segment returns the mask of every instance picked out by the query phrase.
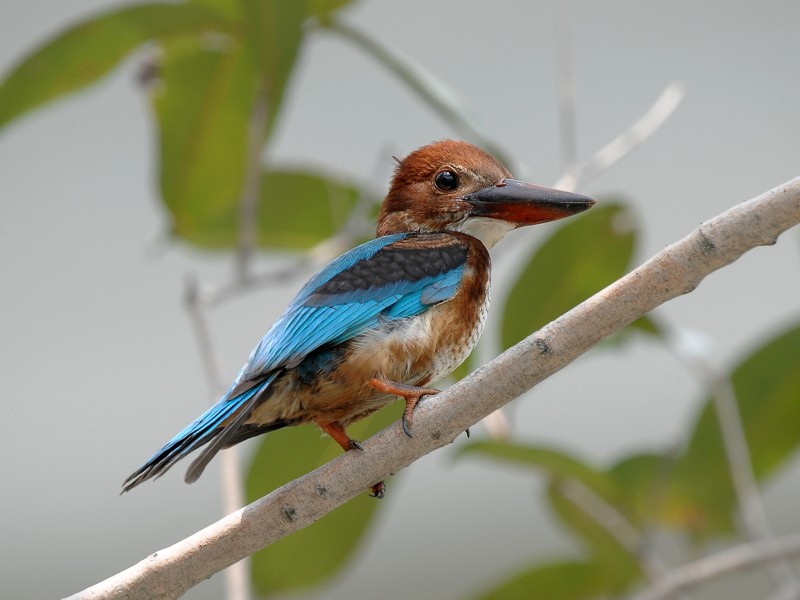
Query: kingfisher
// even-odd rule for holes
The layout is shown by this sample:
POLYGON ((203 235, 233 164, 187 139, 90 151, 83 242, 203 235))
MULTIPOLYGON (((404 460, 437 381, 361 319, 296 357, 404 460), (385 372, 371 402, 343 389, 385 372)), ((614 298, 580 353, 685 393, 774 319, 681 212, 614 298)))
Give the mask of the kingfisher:
MULTIPOLYGON (((590 197, 515 180, 503 165, 481 149, 462 141, 444 140, 421 147, 398 161, 389 191, 378 214, 377 237, 341 255, 313 276, 256 346, 232 384, 219 401, 171 439, 123 482, 123 492, 162 474, 188 454, 205 446, 186 472, 185 482, 194 483, 217 452, 250 438, 289 426, 314 423, 346 451, 364 448, 346 434, 346 426, 401 398, 406 402, 401 422, 404 432, 410 437, 414 408, 423 396, 439 393, 429 386, 448 375, 467 358, 483 330, 490 299, 490 249, 514 228, 561 219, 588 209, 596 202, 590 197)), ((382 481, 372 488, 373 495, 383 495, 382 481)))

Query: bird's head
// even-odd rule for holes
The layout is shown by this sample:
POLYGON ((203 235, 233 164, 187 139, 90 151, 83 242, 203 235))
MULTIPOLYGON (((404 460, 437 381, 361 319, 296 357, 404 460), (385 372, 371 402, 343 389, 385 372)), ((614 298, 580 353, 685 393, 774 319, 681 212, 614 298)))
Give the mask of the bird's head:
POLYGON ((398 162, 391 186, 383 204, 378 220, 377 232, 379 236, 407 232, 461 231, 479 238, 489 249, 508 232, 518 227, 555 220, 581 212, 594 205, 594 200, 586 196, 547 188, 512 179, 510 172, 494 158, 473 145, 461 141, 443 140, 420 148, 398 162))

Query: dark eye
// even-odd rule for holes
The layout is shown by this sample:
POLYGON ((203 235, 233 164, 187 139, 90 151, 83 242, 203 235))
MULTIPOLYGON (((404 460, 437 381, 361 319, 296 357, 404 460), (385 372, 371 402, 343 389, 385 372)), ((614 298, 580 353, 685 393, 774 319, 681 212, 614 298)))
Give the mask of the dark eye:
POLYGON ((459 184, 458 178, 455 173, 449 170, 443 170, 436 174, 434 181, 437 188, 444 191, 450 191, 456 189, 459 184))

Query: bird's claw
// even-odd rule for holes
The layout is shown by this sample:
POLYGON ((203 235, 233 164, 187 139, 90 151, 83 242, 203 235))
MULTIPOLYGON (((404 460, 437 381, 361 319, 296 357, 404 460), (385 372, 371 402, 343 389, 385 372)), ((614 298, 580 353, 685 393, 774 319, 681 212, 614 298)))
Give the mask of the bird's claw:
POLYGON ((384 481, 381 481, 376 484, 372 486, 370 496, 380 500, 384 497, 386 488, 384 481))
POLYGON ((356 449, 363 452, 364 448, 362 444, 356 440, 350 439, 350 443, 351 449, 356 449))
POLYGON ((410 416, 408 417, 404 414, 401 421, 402 429, 408 438, 414 438, 410 431, 411 424, 411 420, 410 416))

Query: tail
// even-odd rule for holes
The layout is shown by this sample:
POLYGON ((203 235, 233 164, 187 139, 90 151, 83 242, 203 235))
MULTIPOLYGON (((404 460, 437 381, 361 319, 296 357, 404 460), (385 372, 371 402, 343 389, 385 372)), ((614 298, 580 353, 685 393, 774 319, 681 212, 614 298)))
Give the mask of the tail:
MULTIPOLYGON (((245 391, 229 398, 227 393, 223 398, 175 436, 126 479, 122 487, 122 493, 130 490, 148 479, 160 477, 178 461, 193 451, 207 443, 212 442, 190 466, 185 477, 187 484, 197 480, 206 466, 218 451, 245 437, 236 435, 244 423, 251 415, 256 406, 269 397, 269 387, 279 373, 274 372, 266 378, 245 391)), ((280 428, 283 424, 277 423, 272 427, 261 427, 262 431, 280 428)))

